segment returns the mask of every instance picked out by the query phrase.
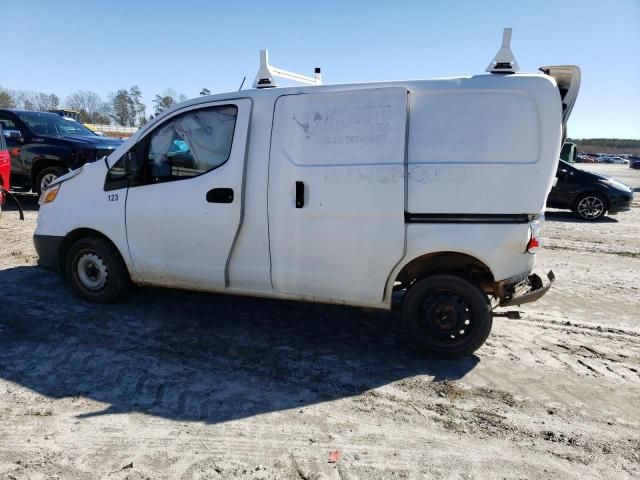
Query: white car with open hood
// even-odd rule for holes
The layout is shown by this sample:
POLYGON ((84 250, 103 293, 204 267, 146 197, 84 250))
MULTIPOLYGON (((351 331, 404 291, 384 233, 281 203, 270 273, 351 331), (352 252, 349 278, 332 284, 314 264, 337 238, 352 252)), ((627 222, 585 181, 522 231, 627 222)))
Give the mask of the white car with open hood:
POLYGON ((253 89, 197 98, 179 104, 148 123, 108 157, 67 174, 43 192, 34 242, 42 265, 63 271, 77 295, 94 302, 112 302, 132 284, 384 308, 401 307, 403 321, 415 342, 431 355, 453 358, 469 355, 483 344, 490 332, 494 306, 520 305, 541 297, 551 285, 532 274, 543 208, 555 175, 567 120, 579 89, 580 73, 578 67, 543 67, 539 73, 519 73, 509 47, 510 30, 506 30, 502 47, 486 74, 468 77, 342 85, 322 85, 319 70, 310 78, 270 66, 265 50, 253 89), (274 89, 277 76, 304 82, 301 86, 274 89))

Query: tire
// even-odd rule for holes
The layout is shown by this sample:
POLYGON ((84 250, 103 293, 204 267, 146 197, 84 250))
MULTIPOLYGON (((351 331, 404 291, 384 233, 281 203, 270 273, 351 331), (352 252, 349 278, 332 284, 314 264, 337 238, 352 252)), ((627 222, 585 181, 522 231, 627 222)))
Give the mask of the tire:
POLYGON ((415 283, 408 291, 404 299, 401 314, 404 326, 417 346, 430 356, 448 359, 459 359, 471 355, 484 344, 490 333, 492 326, 492 316, 489 302, 485 294, 473 283, 461 277, 453 275, 442 274, 427 277, 415 283))
POLYGON ((121 298, 130 286, 130 279, 125 265, 121 257, 115 248, 105 240, 93 237, 89 237, 78 240, 70 247, 65 256, 64 266, 66 278, 75 294, 80 298, 95 303, 112 303, 121 298))
POLYGON ((46 187, 56 179, 65 174, 68 173, 69 170, 63 167, 55 166, 51 167, 48 167, 39 172, 38 176, 37 176, 35 185, 36 189, 36 192, 39 196, 46 188, 46 187))
POLYGON ((608 207, 608 201, 604 196, 598 193, 588 193, 579 196, 575 202, 572 211, 579 219, 589 221, 594 221, 598 220, 604 216, 608 207))

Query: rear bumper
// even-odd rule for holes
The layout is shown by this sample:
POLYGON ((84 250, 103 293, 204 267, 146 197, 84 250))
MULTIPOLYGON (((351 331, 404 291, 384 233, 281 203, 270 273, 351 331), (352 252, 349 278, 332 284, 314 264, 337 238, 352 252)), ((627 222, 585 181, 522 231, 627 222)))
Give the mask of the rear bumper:
POLYGON ((46 269, 60 271, 60 251, 64 237, 60 236, 42 235, 35 234, 33 238, 36 251, 38 255, 38 265, 46 269))
POLYGON ((530 303, 536 301, 546 294, 555 280, 555 276, 552 271, 549 271, 547 275, 549 282, 546 286, 543 283, 542 279, 536 274, 529 275, 527 279, 516 286, 512 295, 502 300, 499 305, 501 307, 505 307, 530 303))

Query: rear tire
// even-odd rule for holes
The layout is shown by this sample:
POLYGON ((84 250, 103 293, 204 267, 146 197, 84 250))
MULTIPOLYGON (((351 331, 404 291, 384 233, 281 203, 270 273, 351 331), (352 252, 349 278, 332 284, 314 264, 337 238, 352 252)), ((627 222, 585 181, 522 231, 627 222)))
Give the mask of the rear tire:
POLYGON ((64 167, 54 166, 52 167, 48 167, 39 172, 38 176, 37 176, 35 185, 36 187, 36 192, 39 196, 53 181, 70 171, 64 167))
POLYGON ((572 209, 574 213, 579 219, 587 221, 596 221, 603 217, 607 211, 608 205, 607 199, 603 195, 596 193, 588 193, 582 195, 576 199, 573 209, 572 209))
POLYGON ((105 240, 93 237, 77 240, 69 249, 65 257, 65 275, 75 294, 82 299, 96 303, 111 303, 122 297, 130 286, 130 279, 125 264, 116 249, 105 240))
POLYGON ((417 346, 426 353, 434 357, 450 359, 459 359, 473 354, 486 340, 492 328, 492 318, 490 306, 486 296, 476 285, 465 279, 454 275, 443 274, 430 276, 420 280, 411 286, 404 299, 401 313, 404 326, 417 346))

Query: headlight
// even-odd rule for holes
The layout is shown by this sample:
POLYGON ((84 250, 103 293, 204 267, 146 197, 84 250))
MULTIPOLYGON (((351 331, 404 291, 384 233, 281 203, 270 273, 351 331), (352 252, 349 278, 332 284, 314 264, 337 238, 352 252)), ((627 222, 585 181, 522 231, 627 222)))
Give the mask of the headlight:
POLYGON ((40 206, 54 201, 59 191, 61 184, 57 184, 53 186, 46 189, 41 195, 38 202, 40 206))

